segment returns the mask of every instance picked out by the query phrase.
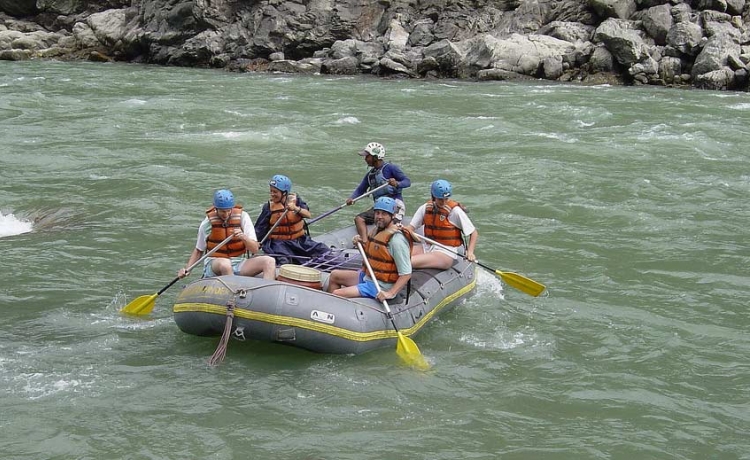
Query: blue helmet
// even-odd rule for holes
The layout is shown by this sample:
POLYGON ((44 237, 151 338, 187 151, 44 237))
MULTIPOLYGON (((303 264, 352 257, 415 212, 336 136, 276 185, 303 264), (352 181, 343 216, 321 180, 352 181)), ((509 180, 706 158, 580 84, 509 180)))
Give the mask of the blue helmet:
POLYGON ((224 189, 215 192, 213 202, 214 206, 218 209, 230 209, 234 207, 235 203, 234 197, 231 191, 224 189))
POLYGON ((433 182, 431 186, 431 195, 436 198, 441 199, 447 198, 451 196, 452 192, 452 186, 448 181, 440 179, 433 182))
POLYGON ((374 203, 373 210, 379 210, 384 211, 392 215, 395 215, 397 205, 395 199, 388 197, 379 197, 374 203))
POLYGON ((290 193, 292 186, 292 182, 287 176, 278 174, 273 176, 271 180, 269 181, 269 185, 285 193, 290 193))

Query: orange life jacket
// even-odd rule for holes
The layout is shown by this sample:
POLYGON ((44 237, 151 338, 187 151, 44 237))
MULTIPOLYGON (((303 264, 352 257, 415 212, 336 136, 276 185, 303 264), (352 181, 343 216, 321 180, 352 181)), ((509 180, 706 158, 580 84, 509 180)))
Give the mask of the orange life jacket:
POLYGON ((424 232, 425 236, 447 246, 457 247, 464 244, 461 230, 450 222, 448 217, 453 208, 457 206, 461 206, 458 202, 448 199, 444 206, 437 207, 434 201, 427 201, 423 222, 425 227, 424 232))
MULTIPOLYGON (((372 236, 369 236, 368 241, 364 248, 368 260, 372 268, 377 280, 389 283, 394 283, 399 277, 398 271, 393 257, 388 250, 387 246, 394 234, 401 231, 396 227, 390 227, 372 236)), ((413 245, 413 241, 409 234, 402 232, 408 241, 410 253, 413 245)), ((363 263, 363 270, 367 273, 366 267, 363 263)))
MULTIPOLYGON (((224 240, 237 229, 242 230, 241 226, 242 218, 242 206, 235 206, 226 222, 219 217, 215 207, 209 208, 206 213, 212 228, 207 240, 207 251, 211 250, 224 240)), ((240 256, 247 250, 243 241, 236 239, 232 239, 213 254, 213 257, 220 257, 227 258, 240 256)))
MULTIPOLYGON (((304 236, 304 220, 299 214, 289 211, 285 216, 269 237, 270 239, 281 240, 290 240, 299 238, 304 236)), ((271 212, 270 217, 270 225, 272 226, 278 221, 286 207, 281 203, 275 203, 269 202, 269 207, 271 212)))

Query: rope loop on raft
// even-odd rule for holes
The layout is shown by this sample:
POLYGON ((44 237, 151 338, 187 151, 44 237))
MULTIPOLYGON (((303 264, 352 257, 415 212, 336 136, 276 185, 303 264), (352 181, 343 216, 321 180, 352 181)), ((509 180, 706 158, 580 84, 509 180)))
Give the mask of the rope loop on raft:
MULTIPOLYGON (((208 362, 209 366, 214 367, 218 366, 225 358, 229 340, 231 333, 234 316, 235 301, 233 299, 227 302, 227 307, 225 327, 218 345, 215 351, 208 362)), ((244 294, 246 290, 239 290, 244 294)))

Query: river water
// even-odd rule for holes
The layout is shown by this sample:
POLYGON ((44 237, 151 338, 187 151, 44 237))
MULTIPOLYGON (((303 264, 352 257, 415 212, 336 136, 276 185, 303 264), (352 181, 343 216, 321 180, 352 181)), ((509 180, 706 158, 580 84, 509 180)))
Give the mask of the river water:
MULTIPOLYGON (((430 81, 224 73, 219 71, 112 64, 1 61, 0 68, 0 251, 4 268, 0 284, 0 454, 10 459, 242 459, 750 459, 750 318, 747 307, 750 282, 750 172, 747 144, 750 133, 750 95, 743 93, 529 83, 430 81), (123 317, 118 310, 138 295, 153 294, 170 282, 191 251, 197 227, 215 189, 229 187, 255 218, 267 196, 267 180, 277 172, 288 175, 315 215, 340 206, 367 170, 356 151, 372 140, 384 143, 390 160, 402 166, 413 181, 404 198, 412 211, 428 197, 430 181, 447 178, 480 231, 477 255, 489 267, 523 274, 548 286, 548 295, 534 298, 504 285, 492 272, 480 270, 477 294, 413 338, 433 368, 423 373, 402 366, 393 348, 358 356, 320 355, 281 345, 231 341, 225 362, 215 369, 206 366, 218 340, 185 335, 173 323, 170 309, 181 283, 161 295, 148 318, 123 317)), ((349 224, 358 207, 344 209, 310 226, 313 235, 349 224)))

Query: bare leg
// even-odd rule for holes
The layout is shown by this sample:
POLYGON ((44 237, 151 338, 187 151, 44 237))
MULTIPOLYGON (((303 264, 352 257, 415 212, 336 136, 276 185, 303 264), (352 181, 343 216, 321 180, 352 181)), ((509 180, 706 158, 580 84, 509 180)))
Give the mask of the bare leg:
POLYGON ((338 269, 332 271, 329 278, 328 292, 333 293, 343 287, 352 286, 357 287, 359 272, 355 270, 346 270, 338 269))
POLYGON ((257 256, 246 260, 240 265, 239 274, 243 276, 254 276, 262 272, 263 279, 270 280, 274 280, 276 277, 275 268, 276 270, 276 260, 269 256, 257 256))
POLYGON ((444 270, 452 266, 454 259, 446 254, 436 251, 419 254, 412 256, 412 269, 428 268, 432 268, 444 270))
POLYGON ((231 275, 233 274, 233 271, 230 259, 226 258, 213 258, 211 261, 211 269, 216 276, 231 275))
POLYGON ((357 284, 353 286, 343 287, 336 290, 332 292, 332 294, 347 298, 360 297, 359 288, 358 290, 357 284))

